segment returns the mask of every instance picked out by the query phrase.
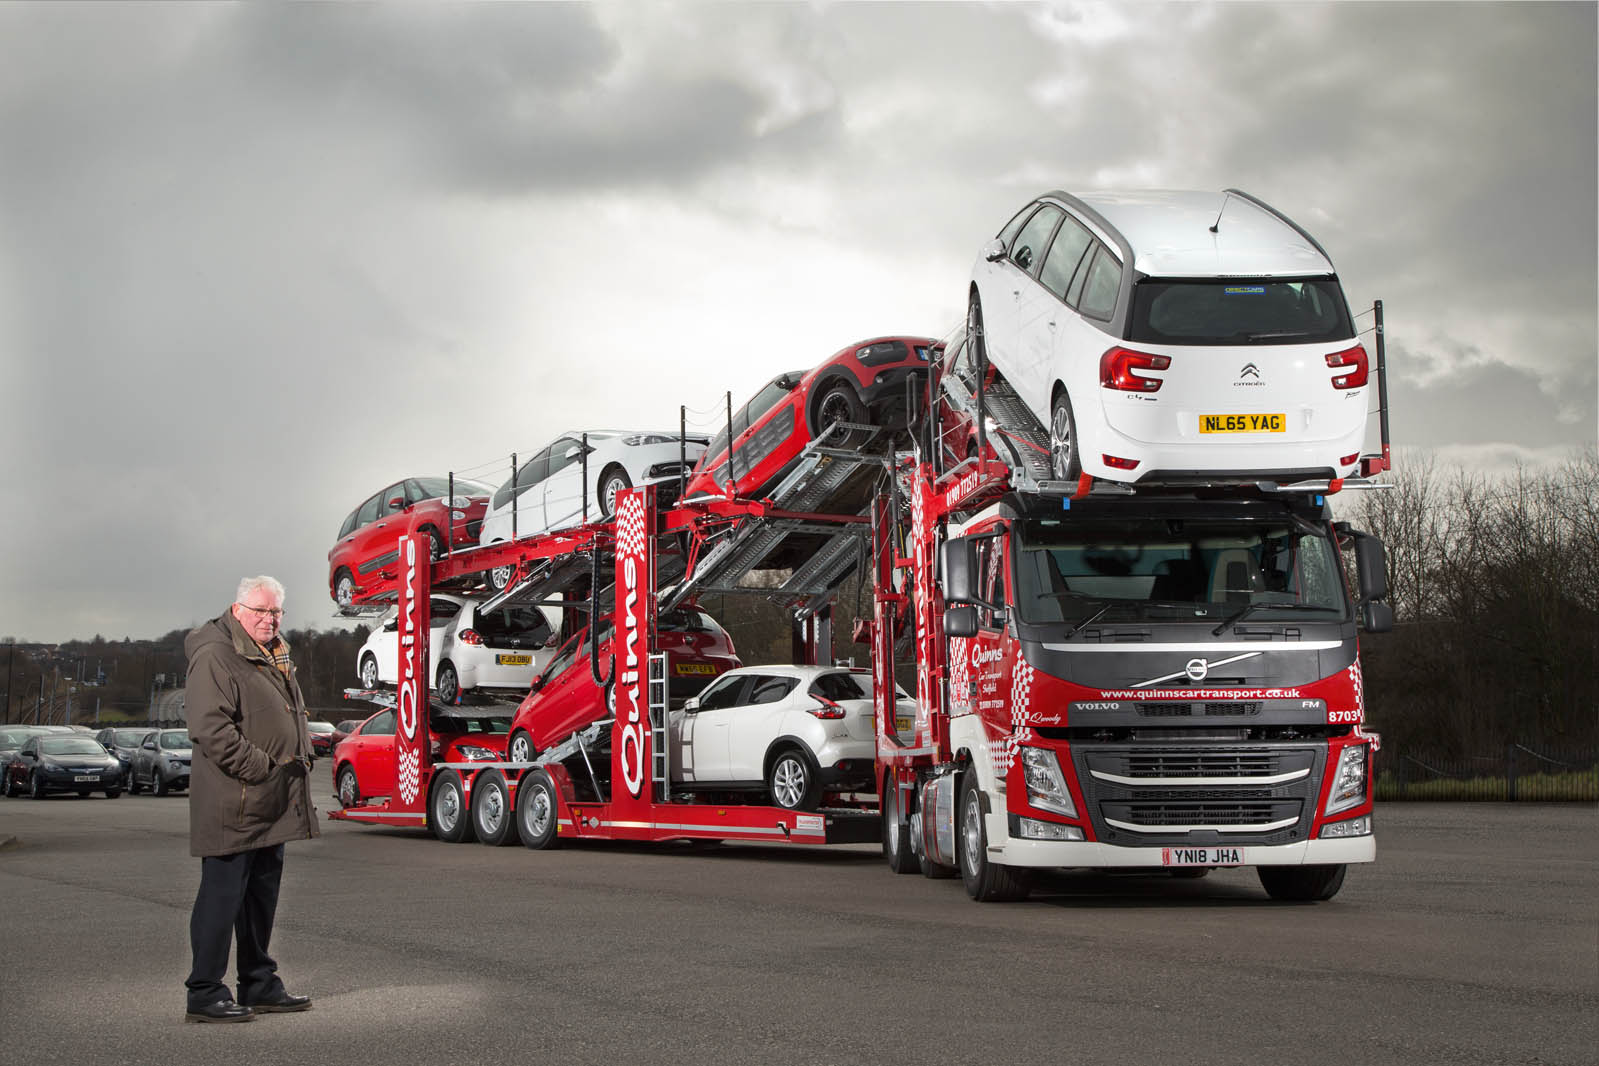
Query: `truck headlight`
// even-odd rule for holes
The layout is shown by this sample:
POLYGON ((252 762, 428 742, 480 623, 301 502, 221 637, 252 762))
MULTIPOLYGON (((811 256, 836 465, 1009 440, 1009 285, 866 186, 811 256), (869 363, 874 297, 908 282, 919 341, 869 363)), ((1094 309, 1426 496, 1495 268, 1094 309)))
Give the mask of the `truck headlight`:
POLYGON ((1053 750, 1025 746, 1020 748, 1028 801, 1031 806, 1073 818, 1078 816, 1056 754, 1053 750))
POLYGON ((1365 801, 1367 792, 1369 745, 1357 744, 1345 748, 1341 754, 1323 814, 1328 815, 1357 806, 1365 801))

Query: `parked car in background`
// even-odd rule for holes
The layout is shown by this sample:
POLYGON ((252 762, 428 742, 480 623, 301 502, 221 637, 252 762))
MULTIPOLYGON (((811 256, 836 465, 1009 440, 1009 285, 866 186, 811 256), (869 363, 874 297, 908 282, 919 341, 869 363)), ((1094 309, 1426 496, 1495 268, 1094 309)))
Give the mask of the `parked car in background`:
POLYGON ((134 753, 150 730, 148 727, 106 727, 95 734, 95 739, 121 761, 126 786, 127 776, 130 771, 134 753))
POLYGON ((68 733, 38 734, 27 739, 7 767, 7 794, 25 792, 37 800, 53 792, 74 792, 85 797, 96 791, 103 791, 107 798, 116 798, 122 794, 123 773, 120 762, 91 736, 68 733))
MULTIPOLYGON (((494 490, 481 530, 481 543, 489 544, 581 524, 586 513, 590 522, 609 517, 614 511, 616 493, 628 487, 656 484, 658 504, 665 506, 676 500, 679 480, 704 453, 706 441, 703 437, 688 438, 685 445, 674 432, 589 431, 565 433, 518 465, 514 475, 494 490)), ((501 590, 510 576, 508 567, 490 572, 490 585, 501 590)))
POLYGON ((313 755, 317 757, 321 757, 330 754, 333 746, 335 729, 334 725, 325 721, 310 721, 307 723, 313 755))
POLYGON ((984 344, 987 358, 1049 433, 1055 478, 1074 481, 1080 473, 1126 482, 1333 478, 1356 473, 1366 429, 1368 360, 1329 256, 1313 238, 1280 212, 1238 190, 1047 193, 1022 208, 980 252, 972 270, 966 333, 984 344))
MULTIPOLYGON (((342 807, 352 807, 378 797, 392 795, 396 780, 395 736, 397 712, 391 708, 378 712, 364 721, 333 750, 332 777, 336 797, 342 807)), ((505 757, 507 719, 503 716, 484 715, 464 708, 458 713, 440 713, 436 708, 430 713, 429 724, 434 760, 441 762, 482 762, 503 761, 505 757)))
MULTIPOLYGON (((690 477, 685 497, 718 496, 756 497, 773 487, 804 448, 836 422, 882 426, 892 431, 904 430, 909 420, 908 379, 927 374, 936 339, 925 337, 881 337, 846 347, 813 369, 779 374, 732 414, 730 426, 722 428, 711 441, 690 477), (733 443, 729 468, 729 429, 733 443)), ((860 434, 839 432, 825 442, 842 448, 860 442, 860 434)))
POLYGON ((189 784, 192 754, 192 743, 186 729, 162 729, 147 732, 133 753, 133 760, 129 775, 129 791, 137 794, 147 787, 158 796, 165 796, 174 790, 186 790, 189 784))
POLYGON ((333 747, 335 747, 355 731, 365 719, 345 719, 335 725, 332 740, 333 747))
MULTIPOLYGON (((504 605, 485 612, 476 598, 435 593, 430 602, 429 657, 436 698, 445 703, 458 703, 463 693, 480 689, 506 689, 525 692, 533 678, 553 656, 554 630, 541 607, 533 605, 504 605)), ((395 684, 398 677, 399 630, 396 609, 383 616, 358 652, 357 673, 364 688, 395 684)))
POLYGON ((21 748, 29 738, 43 734, 44 730, 35 726, 11 725, 0 728, 0 795, 9 796, 13 795, 8 767, 17 756, 21 748))
MULTIPOLYGON (((595 684, 590 666, 589 628, 572 636, 533 682, 512 720, 508 756, 514 761, 530 761, 538 753, 604 715, 614 705, 614 688, 609 678, 603 687, 595 684)), ((659 650, 667 653, 671 668, 667 683, 669 700, 678 704, 697 693, 722 673, 741 665, 729 634, 708 614, 696 607, 687 606, 660 613, 657 618, 657 643, 659 650)), ((601 621, 598 632, 600 669, 606 671, 612 652, 612 626, 608 616, 601 621)))
POLYGON ((396 571, 398 560, 398 538, 404 535, 427 535, 434 558, 445 553, 447 539, 452 550, 476 545, 491 487, 468 479, 455 478, 453 497, 448 477, 405 478, 370 496, 348 515, 341 526, 334 547, 328 552, 330 593, 340 609, 350 606, 356 596, 390 582, 382 576, 385 570, 396 571))
MULTIPOLYGON (((669 716, 669 747, 675 784, 693 790, 766 792, 773 804, 789 809, 814 810, 824 793, 874 789, 876 741, 872 677, 869 670, 814 666, 774 665, 731 669, 669 716)), ((916 705, 902 692, 898 692, 897 716, 913 716, 916 705)))

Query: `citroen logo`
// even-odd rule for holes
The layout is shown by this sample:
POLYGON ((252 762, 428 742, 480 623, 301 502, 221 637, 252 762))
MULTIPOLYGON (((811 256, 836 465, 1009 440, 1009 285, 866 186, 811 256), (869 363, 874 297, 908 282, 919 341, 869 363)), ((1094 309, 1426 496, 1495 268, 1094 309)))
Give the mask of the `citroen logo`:
POLYGON ((1185 673, 1188 678, 1195 683, 1202 682, 1208 675, 1209 666, 1204 658, 1195 658, 1188 661, 1185 666, 1185 673))
POLYGON ((1250 378, 1259 379, 1260 373, 1257 365, 1251 362, 1244 365, 1241 370, 1239 376, 1240 380, 1246 378, 1250 378))

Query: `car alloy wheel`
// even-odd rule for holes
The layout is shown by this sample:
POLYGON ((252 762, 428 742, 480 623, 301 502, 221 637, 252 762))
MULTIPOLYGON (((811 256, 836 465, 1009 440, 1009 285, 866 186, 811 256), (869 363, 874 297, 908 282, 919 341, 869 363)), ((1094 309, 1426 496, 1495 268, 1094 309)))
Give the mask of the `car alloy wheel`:
POLYGON ((597 496, 599 501, 602 516, 607 518, 615 514, 617 496, 622 491, 632 486, 626 471, 618 466, 607 470, 602 478, 597 496))
POLYGON ((1074 482, 1081 476, 1081 461, 1079 444, 1069 398, 1063 393, 1056 398, 1052 410, 1050 433, 1050 450, 1052 473, 1057 480, 1074 482))
POLYGON ((353 606, 354 588, 353 576, 348 570, 341 568, 335 578, 335 585, 334 598, 337 605, 342 608, 353 606))
POLYGON ((378 666, 375 656, 367 655, 363 659, 360 672, 360 678, 365 689, 371 690, 376 688, 378 684, 378 666))
POLYGON ((816 803, 816 779, 808 759, 799 751, 791 749, 778 755, 772 764, 768 777, 768 790, 775 805, 790 810, 812 810, 816 803))

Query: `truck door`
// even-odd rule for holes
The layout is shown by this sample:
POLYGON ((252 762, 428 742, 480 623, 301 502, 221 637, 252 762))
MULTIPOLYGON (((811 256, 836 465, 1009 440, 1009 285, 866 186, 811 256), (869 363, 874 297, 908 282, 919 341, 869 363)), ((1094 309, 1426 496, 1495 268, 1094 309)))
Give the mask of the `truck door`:
POLYGON ((998 534, 977 539, 974 543, 977 566, 977 590, 985 605, 978 607, 978 632, 970 639, 967 651, 968 661, 969 707, 984 718, 997 717, 1008 720, 1003 707, 1008 667, 1005 631, 1009 608, 1005 570, 1005 536, 998 534))

